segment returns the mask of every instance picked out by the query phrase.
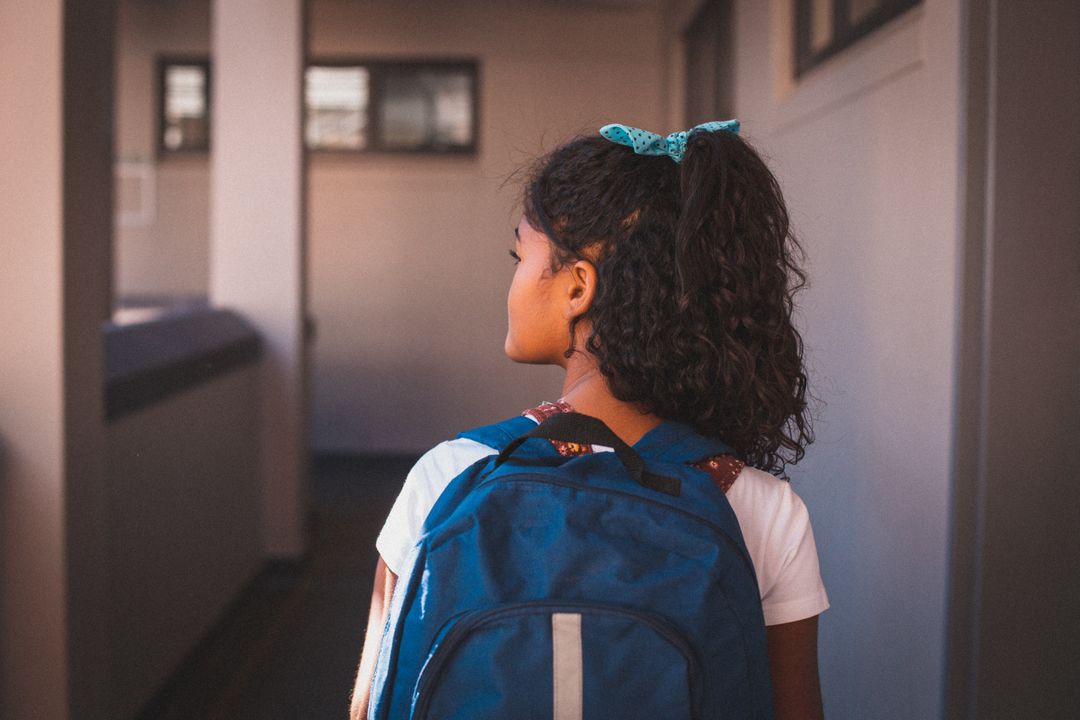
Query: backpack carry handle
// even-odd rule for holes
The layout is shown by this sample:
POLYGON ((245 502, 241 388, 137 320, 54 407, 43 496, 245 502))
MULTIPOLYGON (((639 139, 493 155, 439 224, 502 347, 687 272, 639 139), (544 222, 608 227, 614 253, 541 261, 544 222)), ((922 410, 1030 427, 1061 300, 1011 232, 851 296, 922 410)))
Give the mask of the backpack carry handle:
POLYGON ((677 497, 681 495, 681 480, 652 473, 646 470, 644 460, 635 450, 616 435, 607 425, 597 418, 573 412, 555 414, 530 431, 516 438, 500 452, 494 463, 496 468, 505 463, 516 450, 528 439, 535 438, 608 446, 613 448, 616 455, 634 480, 643 487, 677 497))

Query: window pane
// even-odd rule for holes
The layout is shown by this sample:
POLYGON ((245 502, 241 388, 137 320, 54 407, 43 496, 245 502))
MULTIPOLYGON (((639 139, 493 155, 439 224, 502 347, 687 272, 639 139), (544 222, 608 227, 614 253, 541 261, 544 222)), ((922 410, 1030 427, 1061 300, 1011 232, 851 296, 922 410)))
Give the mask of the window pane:
POLYGON ((192 149, 204 149, 208 147, 209 135, 207 105, 207 68, 200 65, 171 64, 164 67, 164 102, 163 145, 165 149, 172 151, 192 149))
POLYGON ((380 89, 379 120, 380 147, 391 149, 449 149, 469 147, 473 142, 473 75, 463 70, 390 70, 385 75, 380 89))
POLYGON ((434 98, 435 141, 437 145, 442 144, 464 146, 472 143, 472 77, 465 74, 447 74, 440 77, 432 76, 430 81, 434 98))
POLYGON ((920 0, 819 0, 795 0, 796 4, 794 40, 796 45, 796 76, 800 75, 819 63, 850 46, 913 7, 920 5, 920 0))
POLYGON ((834 0, 813 0, 811 7, 811 49, 816 52, 827 46, 833 40, 834 18, 834 0))
POLYGON ((368 146, 367 126, 367 107, 369 100, 369 74, 366 68, 356 66, 344 67, 312 66, 307 68, 305 93, 306 119, 305 133, 307 146, 312 149, 362 149, 368 146))

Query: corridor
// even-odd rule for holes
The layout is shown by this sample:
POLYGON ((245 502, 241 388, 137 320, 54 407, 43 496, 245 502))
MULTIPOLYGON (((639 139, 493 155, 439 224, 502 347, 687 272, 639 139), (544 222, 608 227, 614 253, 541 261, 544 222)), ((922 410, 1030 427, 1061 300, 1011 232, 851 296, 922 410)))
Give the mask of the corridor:
POLYGON ((511 362, 504 351, 512 248, 529 163, 564 142, 613 122, 664 133, 733 117, 776 175, 810 278, 791 315, 801 334, 817 439, 788 475, 810 515, 831 608, 821 616, 818 652, 825 712, 833 720, 1075 716, 1080 554, 1075 529, 1080 512, 1080 384, 1080 241, 1080 80, 1080 13, 1076 0, 506 0, 38 0, 0 3, 0 146, 0 585, 0 717, 4 720, 344 720, 361 647, 376 559, 374 539, 413 459, 444 438, 559 396, 560 370, 511 362))
POLYGON ((307 557, 297 563, 273 564, 261 573, 191 654, 174 677, 149 703, 137 720, 294 720, 347 718, 350 693, 362 642, 376 559, 375 538, 414 458, 322 457, 313 463, 310 549, 307 557))

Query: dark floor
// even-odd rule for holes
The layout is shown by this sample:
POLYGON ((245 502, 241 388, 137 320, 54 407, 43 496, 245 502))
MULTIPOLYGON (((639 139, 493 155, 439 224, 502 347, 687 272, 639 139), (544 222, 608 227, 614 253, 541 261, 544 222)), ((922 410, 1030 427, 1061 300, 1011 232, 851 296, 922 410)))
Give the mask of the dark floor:
POLYGON ((321 457, 314 462, 311 550, 304 562, 270 565, 261 573, 171 681, 145 709, 138 720, 318 720, 348 717, 349 697, 362 643, 377 554, 373 542, 414 458, 321 457))

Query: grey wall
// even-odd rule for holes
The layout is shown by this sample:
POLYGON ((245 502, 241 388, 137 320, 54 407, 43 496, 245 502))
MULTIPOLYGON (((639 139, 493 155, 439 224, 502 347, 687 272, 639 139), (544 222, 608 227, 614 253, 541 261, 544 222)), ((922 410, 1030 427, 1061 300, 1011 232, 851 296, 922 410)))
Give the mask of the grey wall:
POLYGON ((1080 543, 1075 527, 1080 514, 1080 457, 1075 440, 1080 436, 1080 193, 1080 75, 1080 5, 1050 0, 1022 5, 990 0, 971 3, 969 100, 967 154, 965 309, 957 436, 953 587, 950 639, 949 712, 952 718, 1072 718, 1080 707, 1080 626, 1075 617, 1080 603, 1080 543))
POLYGON ((113 704, 110 718, 133 717, 263 564, 264 554, 260 532, 260 494, 258 472, 258 409, 260 367, 244 367, 114 421, 107 427, 108 529, 108 644, 113 704))

